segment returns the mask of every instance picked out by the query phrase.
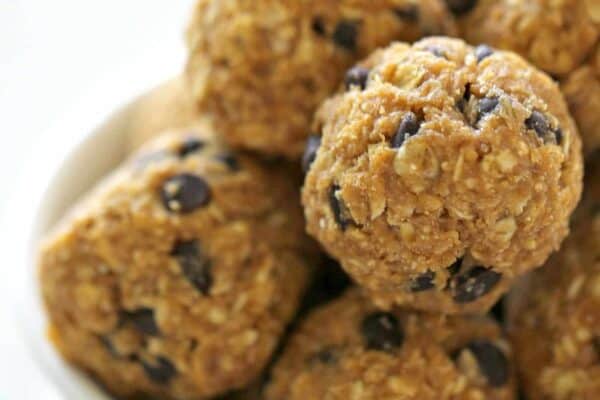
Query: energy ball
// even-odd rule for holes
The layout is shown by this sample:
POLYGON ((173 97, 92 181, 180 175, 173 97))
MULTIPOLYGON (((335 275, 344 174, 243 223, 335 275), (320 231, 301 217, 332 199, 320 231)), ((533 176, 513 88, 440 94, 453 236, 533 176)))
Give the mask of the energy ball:
POLYGON ((593 57, 584 65, 570 74, 561 84, 561 88, 569 105, 572 114, 579 127, 584 147, 584 151, 588 156, 600 148, 600 113, 597 111, 600 110, 600 46, 599 44, 593 57))
POLYGON ((345 91, 325 102, 318 112, 314 127, 322 136, 307 146, 307 174, 302 192, 308 230, 359 284, 367 289, 378 306, 387 308, 394 304, 445 313, 483 313, 495 303, 516 277, 544 263, 550 253, 557 249, 568 232, 568 219, 579 199, 582 186, 581 141, 556 83, 515 54, 496 50, 486 46, 472 47, 457 39, 429 38, 412 45, 397 43, 379 51, 348 71, 348 76, 354 76, 357 69, 363 71, 361 80, 348 79, 345 91))
POLYGON ((192 99, 187 82, 184 76, 178 76, 163 83, 138 99, 131 107, 130 116, 127 127, 129 150, 134 151, 140 148, 143 144, 168 130, 177 130, 189 128, 196 125, 208 123, 208 118, 202 115, 197 109, 192 99))
POLYGON ((200 107, 212 113, 217 127, 231 145, 271 155, 282 155, 295 160, 301 155, 305 140, 310 133, 311 118, 318 105, 335 90, 349 66, 375 49, 394 40, 414 41, 427 34, 456 34, 453 18, 448 13, 443 0, 317 0, 295 1, 259 0, 249 1, 227 0, 199 0, 187 33, 189 56, 186 70, 192 85, 193 96, 200 107))
POLYGON ((399 399, 407 400, 472 399, 502 400, 516 399, 511 350, 496 323, 485 317, 463 317, 413 313, 408 311, 385 312, 375 307, 357 291, 350 291, 340 299, 314 311, 292 336, 274 369, 271 382, 266 389, 266 400, 301 400, 346 399, 360 400, 399 399))
POLYGON ((459 25, 466 40, 475 44, 486 44, 519 53, 538 67, 555 76, 564 76, 579 67, 593 51, 600 37, 600 3, 596 0, 446 0, 449 6, 459 18, 459 25))
POLYGON ((545 267, 529 276, 510 293, 507 310, 508 328, 513 345, 523 388, 528 400, 566 400, 570 399, 587 400, 597 399, 600 392, 600 185, 598 181, 600 170, 597 165, 589 182, 582 206, 578 209, 572 235, 566 240, 560 252, 552 256, 545 267))
POLYGON ((286 326, 297 310, 310 273, 307 262, 311 247, 303 232, 303 221, 296 188, 287 176, 274 168, 270 169, 245 155, 232 153, 217 141, 211 131, 162 136, 146 146, 92 192, 48 237, 41 249, 39 277, 44 300, 49 314, 51 340, 66 359, 94 376, 114 395, 126 397, 141 394, 172 399, 206 399, 245 386, 258 378, 271 356, 286 326))

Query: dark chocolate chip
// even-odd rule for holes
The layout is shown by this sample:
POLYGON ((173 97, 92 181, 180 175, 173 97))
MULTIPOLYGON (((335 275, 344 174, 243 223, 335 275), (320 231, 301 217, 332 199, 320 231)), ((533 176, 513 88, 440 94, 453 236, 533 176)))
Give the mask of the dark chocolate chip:
POLYGON ((475 48, 475 53, 478 63, 485 59, 486 58, 492 55, 494 52, 492 48, 486 45, 480 45, 475 48))
POLYGON ((502 275, 490 269, 479 266, 476 266, 464 274, 457 276, 454 282, 454 300, 459 303, 468 303, 478 299, 491 291, 500 280, 501 276, 502 275))
POLYGON ((317 135, 310 135, 307 140, 304 152, 302 159, 302 168, 305 174, 309 171, 311 165, 314 161, 316 157, 317 152, 321 144, 321 136, 317 135))
POLYGON ((369 74, 369 69, 359 66, 355 66, 346 72, 345 79, 345 84, 347 91, 353 87, 358 87, 362 90, 365 90, 369 74))
POLYGON ((190 137, 185 139, 181 145, 178 151, 178 155, 183 158, 190 154, 191 154, 200 150, 205 146, 205 143, 197 138, 190 137))
POLYGON ((465 86, 465 90, 463 94, 462 98, 457 101, 457 107, 460 111, 464 113, 469 100, 471 97, 471 85, 472 84, 468 83, 465 86))
POLYGON ((461 269, 463 259, 462 258, 458 258, 453 264, 448 267, 447 268, 448 271, 451 277, 455 276, 460 270, 460 267, 461 269))
POLYGON ((478 107, 478 112, 477 121, 481 120, 482 117, 487 114, 491 113, 497 107, 499 103, 499 99, 497 98, 492 97, 490 98, 484 98, 479 100, 478 107))
POLYGON ((564 135, 562 130, 559 126, 554 132, 556 140, 557 145, 561 145, 564 137, 564 135))
POLYGON ((322 17, 317 16, 313 18, 311 26, 313 31, 318 35, 321 36, 325 36, 326 32, 325 23, 322 17))
POLYGON ((371 350, 390 351, 401 346, 404 340, 404 333, 401 324, 393 314, 382 312, 375 312, 365 317, 362 322, 361 331, 366 343, 366 347, 371 350))
POLYGON ((212 275, 212 269, 210 260, 205 257, 199 244, 197 241, 183 241, 176 243, 171 253, 172 256, 176 258, 184 275, 202 294, 207 295, 209 292, 213 282, 212 275))
POLYGON ((503 324, 505 320, 504 299, 505 298, 501 298, 492 308, 490 312, 494 319, 496 319, 499 323, 503 324))
POLYGON ((126 321, 130 322, 135 326, 137 330, 146 335, 155 336, 160 334, 160 330, 156 324, 154 316, 154 310, 147 308, 141 308, 131 312, 127 311, 123 311, 123 317, 126 321))
POLYGON ((421 124, 416 115, 412 112, 408 112, 403 118, 396 132, 391 141, 392 148, 400 148, 403 144, 406 139, 417 134, 419 130, 421 124))
POLYGON ((446 0, 448 7, 453 14, 457 15, 461 15, 465 14, 473 9, 477 5, 477 0, 446 0))
POLYGON ((399 8, 395 8, 393 11, 396 16, 400 19, 407 22, 417 22, 419 19, 419 7, 414 4, 412 5, 408 5, 405 7, 399 8))
POLYGON ((561 129, 553 130, 550 126, 548 119, 544 114, 538 111, 534 110, 530 116, 525 122, 526 127, 535 131, 538 136, 543 139, 544 143, 552 143, 559 144, 562 142, 562 138, 563 134, 561 129))
POLYGON ((179 213, 189 213, 197 209, 206 205, 210 201, 211 195, 210 188, 204 179, 198 176, 184 173, 167 179, 163 184, 160 192, 163 205, 168 211, 179 213))
POLYGON ((356 49, 358 34, 358 26, 357 22, 345 20, 341 20, 336 26, 333 35, 333 40, 335 44, 347 50, 352 51, 356 49))
POLYGON ((333 184, 330 188, 329 193, 329 197, 330 207, 333 214, 335 220, 339 227, 344 231, 348 226, 350 222, 343 214, 343 202, 338 198, 337 193, 340 189, 339 185, 333 184))
POLYGON ((489 385, 493 387, 500 387, 506 384, 509 378, 509 372, 508 361, 505 355, 498 347, 486 340, 475 340, 467 345, 464 349, 471 352, 477 361, 480 371, 486 378, 489 385))
POLYGON ((325 364, 333 364, 337 361, 337 357, 334 350, 331 348, 326 348, 321 350, 312 357, 312 360, 318 362, 325 364))
POLYGON ((529 118, 525 122, 526 126, 530 129, 535 130, 535 131, 539 137, 545 137, 550 129, 549 123, 544 115, 540 112, 534 110, 529 118))
POLYGON ((436 274, 431 271, 427 271, 410 282, 410 292, 417 292, 426 291, 435 288, 435 284, 434 282, 436 274))
POLYGON ((240 167, 239 163, 236 157, 231 154, 222 153, 224 154, 215 155, 215 159, 221 162, 227 166, 231 171, 237 171, 241 168, 240 167))
POLYGON ((176 374, 176 370, 173 364, 167 359, 162 357, 158 357, 155 364, 149 364, 143 361, 141 363, 146 374, 149 378, 155 382, 161 384, 165 384, 169 382, 176 374))
POLYGON ((444 50, 441 48, 437 46, 429 46, 425 48, 427 49, 426 50, 431 53, 437 57, 442 58, 446 58, 446 54, 444 50))

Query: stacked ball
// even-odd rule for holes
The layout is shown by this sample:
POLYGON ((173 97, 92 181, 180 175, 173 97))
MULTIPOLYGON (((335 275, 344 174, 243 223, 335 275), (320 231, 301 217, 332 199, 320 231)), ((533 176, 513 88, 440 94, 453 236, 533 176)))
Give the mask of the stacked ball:
POLYGON ((517 399, 520 388, 531 399, 592 399, 600 385, 594 366, 600 359, 600 321, 596 308, 597 186, 592 172, 585 201, 573 215, 582 191, 583 153, 592 161, 600 139, 595 108, 600 107, 600 9, 595 1, 333 0, 284 1, 198 0, 187 33, 189 56, 184 72, 135 103, 127 130, 133 155, 78 204, 47 237, 40 254, 40 282, 50 321, 49 336, 64 357, 96 378, 109 392, 124 398, 143 396, 172 399, 473 399, 517 399), (508 291, 506 328, 486 314, 508 291))

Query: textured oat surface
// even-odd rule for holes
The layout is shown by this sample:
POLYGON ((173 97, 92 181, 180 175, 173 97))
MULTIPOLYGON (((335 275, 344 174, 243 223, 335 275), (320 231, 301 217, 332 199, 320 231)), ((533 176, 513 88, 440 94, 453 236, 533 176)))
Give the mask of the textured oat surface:
POLYGON ((326 102, 318 113, 314 127, 322 136, 320 144, 309 148, 315 158, 305 180, 303 199, 308 230, 358 283, 366 287, 380 307, 395 303, 428 310, 456 313, 484 312, 498 299, 515 277, 543 263, 552 251, 557 250, 568 231, 568 219, 580 196, 582 172, 581 145, 577 131, 556 83, 514 54, 482 47, 474 48, 454 39, 430 38, 411 46, 398 43, 376 53, 357 67, 366 73, 351 72, 348 89, 326 102))
POLYGON ((572 113, 579 127, 583 140, 585 153, 589 154, 600 146, 600 131, 596 109, 600 106, 600 89, 597 45, 600 39, 600 0, 481 0, 462 2, 472 4, 471 9, 459 14, 460 27, 465 38, 473 44, 483 43, 519 53, 538 67, 562 81, 562 88, 567 99, 572 113))
POLYGON ((500 48, 517 52, 542 69, 556 76, 564 76, 580 66, 593 50, 600 36, 600 3, 596 0, 479 0, 474 2, 473 9, 459 15, 460 27, 463 35, 470 43, 477 44, 483 43, 500 48))
POLYGON ((189 53, 187 73, 192 83, 192 92, 199 105, 215 114, 215 122, 230 144, 266 153, 298 158, 310 129, 312 115, 320 102, 333 92, 340 82, 347 67, 379 46, 387 45, 392 40, 413 41, 427 34, 455 33, 454 23, 441 0, 284 0, 260 0, 248 1, 226 0, 199 0, 187 34, 189 53))
POLYGON ((583 142, 585 154, 589 155, 600 148, 600 43, 595 52, 589 60, 581 67, 570 74, 561 84, 561 88, 569 105, 572 114, 579 128, 583 142))
POLYGON ((130 151, 137 150, 146 142, 168 130, 183 129, 202 123, 207 117, 203 116, 198 112, 189 92, 189 84, 184 76, 178 76, 163 83, 143 96, 134 104, 127 130, 130 151))
POLYGON ((266 389, 266 400, 328 400, 341 399, 381 400, 386 399, 419 400, 480 399, 495 400, 515 398, 511 351, 498 326, 491 320, 484 317, 455 317, 404 312, 382 313, 369 303, 358 291, 354 290, 309 315, 292 337, 275 367, 270 385, 266 389))
POLYGON ((304 257, 309 254, 295 185, 289 176, 268 168, 249 157, 233 153, 217 142, 210 132, 203 130, 191 136, 187 133, 164 136, 146 146, 89 195, 49 236, 42 248, 40 258, 40 284, 50 318, 49 336, 65 357, 97 378, 111 392, 126 398, 141 393, 172 399, 203 399, 242 387, 258 377, 297 307, 309 273, 304 257))
POLYGON ((600 164, 596 163, 595 168, 590 168, 584 198, 574 220, 572 235, 566 240, 560 252, 552 256, 544 268, 530 275, 512 291, 508 304, 509 332, 514 346, 524 390, 528 400, 596 400, 600 391, 600 212, 600 186, 598 178, 600 164))

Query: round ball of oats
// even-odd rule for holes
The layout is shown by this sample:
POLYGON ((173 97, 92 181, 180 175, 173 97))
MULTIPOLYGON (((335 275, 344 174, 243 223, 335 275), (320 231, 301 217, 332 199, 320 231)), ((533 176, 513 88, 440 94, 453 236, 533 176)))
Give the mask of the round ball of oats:
POLYGON ((318 112, 314 128, 322 135, 309 141, 305 158, 308 171, 303 190, 303 201, 309 231, 360 285, 364 286, 379 306, 406 305, 419 309, 452 313, 484 312, 498 299, 516 277, 542 264, 552 251, 556 250, 568 232, 569 217, 580 196, 582 173, 581 142, 557 85, 518 56, 485 46, 471 47, 459 40, 431 37, 413 45, 395 44, 378 52, 348 71, 345 91, 327 101, 318 112))
POLYGON ((206 399, 242 387, 256 379, 269 360, 285 327, 296 311, 308 279, 307 256, 310 247, 303 233, 303 221, 297 191, 289 177, 244 155, 232 153, 217 141, 209 129, 195 133, 166 135, 147 145, 91 193, 47 238, 40 255, 40 284, 49 316, 51 339, 66 359, 94 376, 112 393, 126 397, 142 394, 171 399, 206 399))
POLYGON ((313 114, 319 103, 333 92, 343 77, 346 68, 378 47, 395 40, 414 41, 427 34, 455 34, 454 23, 442 0, 318 0, 296 1, 264 0, 243 1, 233 0, 199 0, 187 33, 189 53, 187 73, 191 83, 193 96, 201 108, 211 112, 220 131, 231 145, 273 155, 283 155, 289 158, 298 158, 308 135, 313 114))
POLYGON ((572 114, 580 130, 585 153, 589 155, 600 148, 600 113, 597 111, 600 110, 600 44, 594 54, 583 66, 574 71, 566 78, 562 81, 561 88, 569 105, 572 114))
POLYGON ((417 400, 466 399, 510 400, 516 398, 510 347, 495 322, 485 317, 453 317, 436 314, 422 314, 405 311, 385 312, 376 308, 357 291, 350 291, 342 298, 312 312, 292 335, 273 371, 271 380, 265 391, 267 400, 349 399, 362 400, 394 399, 417 400))
POLYGON ((449 6, 459 18, 460 26, 463 35, 469 43, 479 44, 483 43, 503 49, 517 52, 540 68, 556 76, 564 76, 580 66, 593 51, 600 37, 600 3, 596 0, 446 0, 449 6))
POLYGON ((591 168, 583 201, 576 214, 571 235, 566 240, 559 253, 552 256, 544 268, 530 275, 512 291, 507 303, 507 317, 509 331, 514 347, 523 389, 529 400, 596 399, 600 390, 600 183, 598 179, 600 168, 598 162, 595 168, 591 168))

